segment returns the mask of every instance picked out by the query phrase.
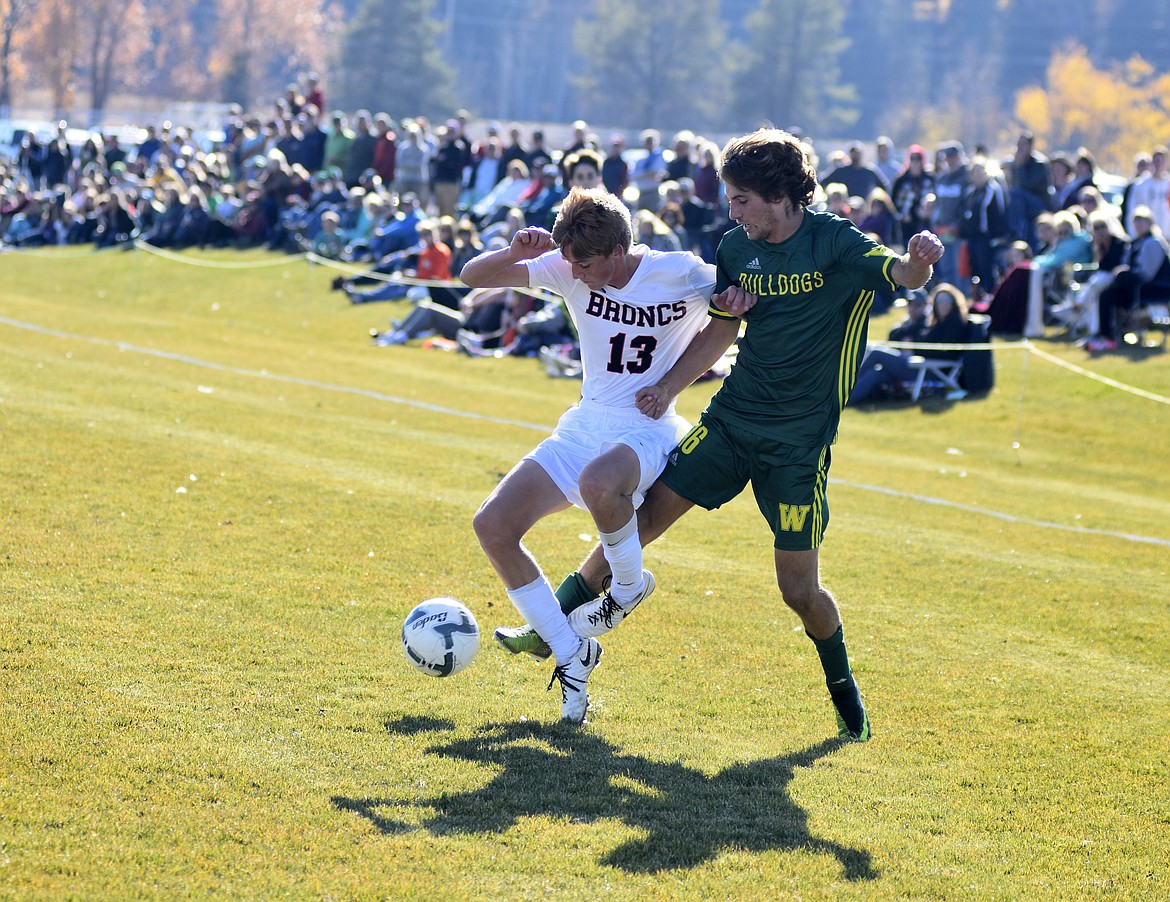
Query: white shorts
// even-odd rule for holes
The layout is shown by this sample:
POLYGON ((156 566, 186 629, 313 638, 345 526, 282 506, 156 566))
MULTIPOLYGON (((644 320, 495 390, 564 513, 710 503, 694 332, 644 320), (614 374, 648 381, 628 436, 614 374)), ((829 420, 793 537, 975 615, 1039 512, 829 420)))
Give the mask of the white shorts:
POLYGON ((618 445, 629 446, 637 455, 641 470, 639 483, 632 497, 634 508, 639 507, 645 498, 645 493, 664 469, 668 455, 690 428, 690 423, 672 411, 655 420, 634 409, 610 408, 583 401, 563 413, 552 435, 524 457, 541 466, 573 505, 585 509, 579 490, 579 478, 584 467, 601 454, 618 445))

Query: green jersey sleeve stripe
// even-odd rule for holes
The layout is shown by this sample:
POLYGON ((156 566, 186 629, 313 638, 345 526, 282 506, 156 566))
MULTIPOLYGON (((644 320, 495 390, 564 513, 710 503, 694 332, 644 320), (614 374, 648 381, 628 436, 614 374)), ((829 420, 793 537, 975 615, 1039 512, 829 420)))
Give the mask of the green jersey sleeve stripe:
POLYGON ((855 381, 861 354, 863 353, 868 314, 873 305, 874 291, 861 291, 858 296, 850 313, 843 344, 838 375, 838 404, 840 409, 844 409, 855 381))

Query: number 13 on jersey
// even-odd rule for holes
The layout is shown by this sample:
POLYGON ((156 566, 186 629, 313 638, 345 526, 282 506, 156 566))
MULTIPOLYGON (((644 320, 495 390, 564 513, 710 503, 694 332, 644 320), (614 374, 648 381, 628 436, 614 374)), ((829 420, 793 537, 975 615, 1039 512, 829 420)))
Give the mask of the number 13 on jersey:
POLYGON ((640 374, 646 372, 651 366, 653 353, 658 342, 655 337, 647 335, 638 335, 627 341, 627 334, 623 332, 613 335, 610 339, 610 355, 607 367, 607 372, 640 374), (636 355, 630 360, 625 360, 627 348, 636 355))

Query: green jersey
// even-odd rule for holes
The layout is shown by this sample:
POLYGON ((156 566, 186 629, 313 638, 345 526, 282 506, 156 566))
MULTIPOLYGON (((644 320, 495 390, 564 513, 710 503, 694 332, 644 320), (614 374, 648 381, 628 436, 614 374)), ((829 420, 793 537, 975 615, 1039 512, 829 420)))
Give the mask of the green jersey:
MULTIPOLYGON (((725 234, 717 249, 717 293, 735 283, 759 299, 745 317, 746 325, 735 364, 708 408, 711 414, 747 430, 792 446, 809 447, 834 442, 840 417, 854 383, 864 351, 874 290, 895 287, 890 270, 898 256, 834 214, 806 210, 802 224, 792 236, 780 243, 750 240, 740 226, 725 234)), ((728 315, 712 304, 709 315, 727 319, 728 315)))

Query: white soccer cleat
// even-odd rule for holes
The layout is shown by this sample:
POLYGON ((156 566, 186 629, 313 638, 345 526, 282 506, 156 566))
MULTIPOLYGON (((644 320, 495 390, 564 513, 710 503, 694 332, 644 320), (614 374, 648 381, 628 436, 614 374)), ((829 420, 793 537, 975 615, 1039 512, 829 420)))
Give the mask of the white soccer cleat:
POLYGON ((574 609, 567 617, 574 632, 583 638, 600 636, 613 629, 655 590, 655 581, 652 573, 646 569, 642 571, 644 582, 643 590, 631 601, 623 605, 613 598, 610 591, 606 591, 600 598, 574 609))
POLYGON ((599 662, 602 652, 600 644, 593 638, 582 639, 580 648, 569 662, 558 666, 554 669, 548 688, 551 689, 554 682, 560 681, 562 696, 562 720, 576 724, 583 724, 589 701, 587 690, 587 682, 590 675, 599 662))

